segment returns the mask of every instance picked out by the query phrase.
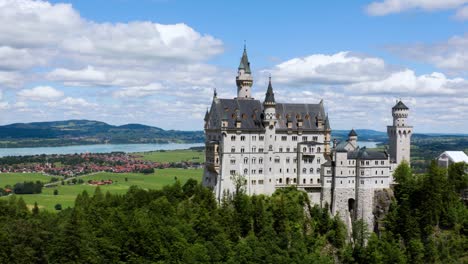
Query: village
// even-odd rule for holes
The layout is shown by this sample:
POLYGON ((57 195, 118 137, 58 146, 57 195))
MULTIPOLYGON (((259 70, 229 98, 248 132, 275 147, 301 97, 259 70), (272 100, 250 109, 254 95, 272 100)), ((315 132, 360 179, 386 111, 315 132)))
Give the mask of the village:
POLYGON ((142 155, 134 154, 129 154, 121 152, 115 152, 111 153, 89 153, 65 155, 44 155, 24 156, 6 157, 0 158, 0 173, 40 173, 52 176, 61 176, 67 178, 98 172, 127 173, 142 173, 146 174, 153 173, 154 169, 177 168, 199 168, 204 165, 200 162, 187 161, 171 162, 158 162, 146 160, 142 155))

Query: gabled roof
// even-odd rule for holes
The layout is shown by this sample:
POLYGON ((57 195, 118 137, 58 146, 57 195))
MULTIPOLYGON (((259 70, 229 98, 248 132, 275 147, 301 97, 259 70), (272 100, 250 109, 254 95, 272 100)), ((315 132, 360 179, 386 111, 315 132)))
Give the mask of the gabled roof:
POLYGON ((462 162, 464 162, 468 164, 468 157, 465 152, 461 151, 446 151, 439 155, 439 158, 445 154, 450 160, 451 161, 455 163, 462 162))
POLYGON ((400 109, 407 110, 409 109, 400 99, 397 103, 392 109, 400 109))
POLYGON ((246 52, 246 48, 244 45, 244 49, 243 54, 241 59, 240 64, 238 68, 239 70, 243 69, 245 72, 246 73, 251 73, 250 66, 250 62, 248 61, 247 50, 246 52))

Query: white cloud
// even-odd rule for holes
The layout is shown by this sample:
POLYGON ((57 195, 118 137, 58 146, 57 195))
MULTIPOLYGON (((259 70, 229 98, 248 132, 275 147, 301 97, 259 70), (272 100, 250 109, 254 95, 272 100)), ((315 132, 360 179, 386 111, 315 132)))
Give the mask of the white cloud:
POLYGON ((431 44, 419 44, 395 46, 387 47, 390 51, 401 56, 431 64, 438 68, 443 70, 452 75, 459 74, 466 75, 466 71, 468 70, 468 34, 461 36, 454 36, 445 41, 431 44))
POLYGON ((43 56, 34 56, 30 50, 26 49, 17 49, 7 46, 0 46, 0 70, 17 70, 26 69, 31 67, 37 65, 45 64, 46 61, 43 58, 43 56))
POLYGON ((385 0, 377 2, 373 2, 366 7, 367 13, 374 16, 382 16, 394 13, 398 13, 414 9, 421 10, 430 11, 452 9, 458 8, 462 6, 468 2, 468 0, 385 0))
POLYGON ((23 83, 25 79, 21 74, 17 72, 7 71, 0 71, 0 88, 3 87, 11 87, 15 88, 21 86, 23 83))
POLYGON ((118 98, 141 97, 152 95, 163 90, 164 88, 161 84, 157 83, 153 83, 151 84, 146 86, 134 87, 129 87, 123 88, 114 92, 113 96, 118 98))
POLYGON ((81 58, 87 61, 92 60, 102 63, 113 63, 117 61, 136 64, 141 63, 154 63, 168 60, 191 61, 204 60, 214 55, 221 53, 223 49, 221 41, 209 35, 202 35, 187 25, 182 23, 167 25, 144 21, 137 21, 126 23, 98 23, 84 19, 70 4, 52 4, 48 2, 27 0, 0 0, 0 43, 11 47, 36 49, 41 48, 53 50, 57 49, 61 54, 77 59, 81 58))
MULTIPOLYGON (((333 129, 348 129, 352 127, 369 128, 384 131, 386 126, 391 123, 391 115, 390 110, 396 99, 401 98, 411 109, 410 119, 419 132, 444 131, 464 131, 464 122, 459 121, 468 119, 468 95, 466 91, 468 81, 463 78, 451 78, 440 72, 435 72, 427 74, 417 74, 411 69, 404 69, 388 65, 380 58, 358 56, 348 53, 339 52, 331 55, 318 54, 292 59, 262 71, 272 73, 272 79, 275 96, 278 102, 309 103, 316 103, 323 99, 326 109, 329 113, 333 129), (368 67, 375 67, 375 70, 368 70, 368 67), (324 72, 317 69, 330 69, 324 72), (423 120, 436 120, 430 123, 423 120), (310 58, 319 58, 311 62, 310 58), (451 114, 456 117, 448 119, 451 114)), ((258 80, 254 90, 254 95, 262 100, 266 89, 266 85, 258 85, 258 80)))
POLYGON ((374 81, 357 83, 346 86, 345 89, 352 93, 373 94, 384 94, 407 95, 416 95, 421 96, 432 95, 436 95, 440 96, 445 95, 455 95, 463 90, 461 89, 467 85, 468 85, 468 82, 461 78, 449 79, 443 74, 435 72, 431 74, 417 76, 413 70, 405 69, 407 70, 395 72, 386 78, 374 81))
POLYGON ((304 57, 291 59, 281 63, 270 69, 262 71, 265 73, 269 71, 277 83, 284 83, 301 85, 306 84, 332 84, 351 83, 374 80, 386 75, 388 70, 383 60, 379 58, 359 56, 351 54, 350 52, 341 52, 330 55, 322 54, 316 54, 304 57))
POLYGON ((18 92, 17 96, 24 100, 43 101, 54 101, 59 99, 63 97, 64 95, 65 94, 61 91, 49 86, 38 86, 31 89, 24 89, 18 92))

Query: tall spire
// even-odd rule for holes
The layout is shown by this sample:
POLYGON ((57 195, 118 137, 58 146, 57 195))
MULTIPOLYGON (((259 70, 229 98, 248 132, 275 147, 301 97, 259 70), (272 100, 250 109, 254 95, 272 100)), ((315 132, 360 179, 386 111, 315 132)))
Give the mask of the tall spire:
POLYGON ((238 70, 244 70, 244 72, 250 74, 251 72, 250 67, 250 63, 249 63, 246 49, 246 45, 244 41, 244 45, 243 56, 242 54, 241 60, 239 65, 238 70))
POLYGON ((238 70, 238 74, 236 78, 236 82, 238 91, 237 90, 238 94, 237 99, 252 99, 251 94, 251 88, 253 84, 253 79, 251 73, 250 64, 248 59, 247 54, 245 43, 244 44, 244 49, 242 57, 239 66, 238 70))
POLYGON ((214 99, 217 98, 217 92, 216 88, 214 88, 213 97, 214 99))
POLYGON ((269 83, 266 94, 264 102, 264 105, 275 105, 275 101, 274 94, 271 81, 271 75, 269 78, 269 83))

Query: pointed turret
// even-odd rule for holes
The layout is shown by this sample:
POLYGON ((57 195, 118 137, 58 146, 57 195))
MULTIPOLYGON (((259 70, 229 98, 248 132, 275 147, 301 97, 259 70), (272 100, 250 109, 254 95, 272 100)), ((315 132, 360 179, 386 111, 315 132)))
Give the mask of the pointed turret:
POLYGON ((354 129, 353 129, 349 132, 348 137, 355 136, 357 137, 358 136, 354 129))
POLYGON ((250 63, 248 59, 245 43, 244 45, 244 49, 238 69, 240 72, 240 70, 244 70, 245 73, 251 74, 250 65, 250 63))
POLYGON ((274 96, 274 94, 271 82, 271 77, 269 77, 269 83, 266 94, 264 102, 263 101, 264 106, 267 105, 274 105, 276 104, 274 96))
POLYGON ((358 136, 355 130, 353 129, 349 132, 348 136, 348 140, 347 140, 349 143, 353 145, 353 147, 357 148, 357 144, 358 136))
POLYGON ((331 129, 328 115, 327 113, 325 120, 325 129, 330 130, 331 129))
POLYGON ((237 100, 238 99, 252 99, 251 96, 251 88, 253 84, 253 79, 251 75, 250 62, 249 64, 246 48, 244 44, 244 49, 243 53, 238 69, 238 74, 236 78, 236 82, 238 90, 237 100))

